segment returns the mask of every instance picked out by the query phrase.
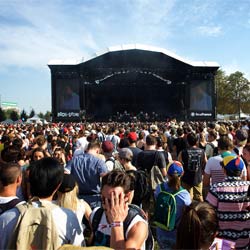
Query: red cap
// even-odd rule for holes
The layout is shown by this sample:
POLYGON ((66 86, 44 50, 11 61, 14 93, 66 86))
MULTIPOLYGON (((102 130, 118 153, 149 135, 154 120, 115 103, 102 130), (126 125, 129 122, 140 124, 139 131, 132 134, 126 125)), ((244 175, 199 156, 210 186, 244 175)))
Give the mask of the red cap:
POLYGON ((102 144, 102 148, 103 152, 108 153, 110 153, 114 150, 114 146, 112 142, 110 141, 103 141, 102 144))
POLYGON ((132 141, 137 141, 137 136, 136 132, 130 132, 127 137, 132 141))

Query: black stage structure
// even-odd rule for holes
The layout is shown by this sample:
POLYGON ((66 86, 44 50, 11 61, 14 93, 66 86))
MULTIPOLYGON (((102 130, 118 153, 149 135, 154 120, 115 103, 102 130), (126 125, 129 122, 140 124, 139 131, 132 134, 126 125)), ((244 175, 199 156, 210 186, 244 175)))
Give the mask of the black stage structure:
POLYGON ((219 67, 218 63, 212 62, 193 62, 183 59, 164 49, 139 45, 126 45, 120 46, 112 47, 105 51, 88 60, 80 62, 58 61, 51 61, 48 65, 51 71, 52 101, 52 115, 53 121, 81 121, 84 119, 91 121, 108 121, 116 119, 123 119, 127 120, 136 119, 153 119, 164 120, 168 117, 173 117, 183 120, 211 120, 215 118, 216 112, 216 90, 214 80, 215 74, 219 67))

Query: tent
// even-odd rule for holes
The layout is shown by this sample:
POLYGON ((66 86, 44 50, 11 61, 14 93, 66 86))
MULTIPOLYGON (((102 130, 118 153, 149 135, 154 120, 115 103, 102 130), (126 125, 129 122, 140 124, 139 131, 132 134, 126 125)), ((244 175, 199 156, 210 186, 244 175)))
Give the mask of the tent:
POLYGON ((32 117, 27 119, 27 123, 37 123, 35 124, 40 123, 42 123, 46 120, 39 117, 36 115, 35 115, 32 117))

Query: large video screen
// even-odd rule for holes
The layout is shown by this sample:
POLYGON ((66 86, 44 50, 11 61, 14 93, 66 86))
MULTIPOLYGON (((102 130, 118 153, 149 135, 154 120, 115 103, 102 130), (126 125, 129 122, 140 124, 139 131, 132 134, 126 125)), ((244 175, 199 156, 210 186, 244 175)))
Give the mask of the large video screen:
POLYGON ((80 109, 79 80, 77 79, 57 79, 56 82, 56 101, 57 111, 63 112, 72 111, 79 111, 80 109))
POLYGON ((190 110, 197 111, 211 111, 212 109, 212 86, 211 81, 207 80, 202 80, 204 81, 193 81, 190 86, 190 110))

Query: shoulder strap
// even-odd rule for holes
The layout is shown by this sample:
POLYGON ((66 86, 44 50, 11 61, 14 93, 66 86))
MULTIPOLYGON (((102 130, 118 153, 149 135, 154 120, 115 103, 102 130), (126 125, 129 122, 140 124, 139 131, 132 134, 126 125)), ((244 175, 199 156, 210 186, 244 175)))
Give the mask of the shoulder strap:
POLYGON ((180 188, 177 192, 173 194, 175 196, 179 194, 180 193, 185 190, 183 187, 180 187, 180 188))
POLYGON ((214 144, 210 142, 210 143, 207 144, 210 145, 212 148, 213 150, 215 147, 215 145, 214 144))
POLYGON ((129 209, 128 214, 125 220, 124 221, 123 226, 124 224, 124 236, 125 238, 127 229, 131 222, 134 218, 136 215, 140 215, 143 219, 147 220, 146 214, 144 212, 141 208, 134 204, 129 204, 129 209))
POLYGON ((153 166, 156 165, 157 165, 158 157, 159 159, 158 151, 156 150, 154 157, 154 162, 153 166))
POLYGON ((3 204, 0 204, 0 214, 1 214, 10 209, 14 208, 17 204, 21 202, 22 201, 18 198, 15 198, 8 202, 3 204))
POLYGON ((102 207, 99 207, 95 212, 92 220, 92 224, 91 222, 93 232, 96 232, 98 228, 102 215, 104 211, 102 207))
POLYGON ((164 184, 164 182, 160 184, 160 192, 165 191, 164 184))

